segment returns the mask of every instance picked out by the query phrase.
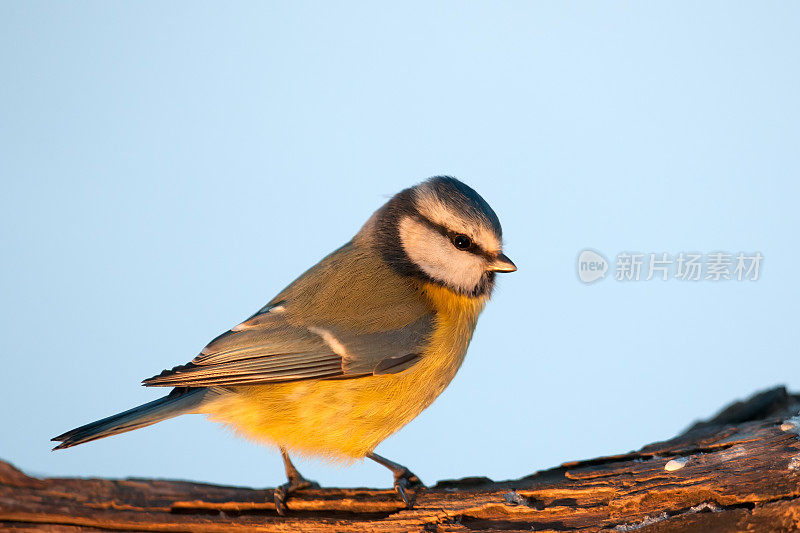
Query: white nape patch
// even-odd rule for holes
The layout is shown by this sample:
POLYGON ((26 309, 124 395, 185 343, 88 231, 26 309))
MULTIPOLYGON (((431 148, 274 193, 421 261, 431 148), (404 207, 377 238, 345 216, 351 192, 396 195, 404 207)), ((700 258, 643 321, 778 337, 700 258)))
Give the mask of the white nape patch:
POLYGON ((320 336, 323 340, 333 351, 337 355, 344 359, 349 357, 345 347, 330 331, 320 327, 309 326, 307 330, 320 336))
POLYGON ((788 469, 794 471, 800 471, 800 455, 791 458, 788 465, 788 469))
POLYGON ((456 249, 447 237, 425 224, 410 217, 404 217, 399 224, 399 234, 402 245, 406 253, 413 263, 429 276, 447 285, 468 292, 473 290, 479 283, 487 267, 487 262, 483 257, 464 251, 456 249))
POLYGON ((435 193, 423 185, 415 190, 415 203, 418 210, 421 215, 435 223, 468 236, 483 249, 488 252, 494 254, 500 253, 502 245, 491 229, 486 227, 481 221, 463 217, 451 210, 445 203, 441 201, 435 193))

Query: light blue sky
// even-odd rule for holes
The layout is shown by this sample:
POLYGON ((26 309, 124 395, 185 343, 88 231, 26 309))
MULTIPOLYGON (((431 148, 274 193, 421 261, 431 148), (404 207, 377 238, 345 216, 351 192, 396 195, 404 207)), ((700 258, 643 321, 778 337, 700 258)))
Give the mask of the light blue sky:
MULTIPOLYGON (((504 225, 507 252, 520 271, 504 277, 481 320, 463 368, 451 386, 428 411, 378 448, 378 452, 408 465, 426 482, 462 476, 516 477, 568 460, 622 452, 671 435, 734 399, 782 382, 798 390, 798 227, 800 8, 791 2, 493 2, 433 3, 27 2, 0 3, 0 252, 2 366, 0 456, 33 473, 62 476, 153 476, 259 486, 283 482, 279 455, 235 437, 197 415, 52 454, 50 436, 151 399, 164 391, 141 388, 140 380, 193 357, 212 338, 255 311, 304 269, 347 240, 388 196, 432 174, 452 174, 472 185, 493 205, 504 225), (760 251, 766 259, 758 282, 618 282, 608 279, 586 287, 576 279, 575 257, 587 246, 613 257, 619 252, 760 251)), ((303 473, 327 485, 389 486, 392 476, 374 463, 342 469, 301 461, 303 473)))

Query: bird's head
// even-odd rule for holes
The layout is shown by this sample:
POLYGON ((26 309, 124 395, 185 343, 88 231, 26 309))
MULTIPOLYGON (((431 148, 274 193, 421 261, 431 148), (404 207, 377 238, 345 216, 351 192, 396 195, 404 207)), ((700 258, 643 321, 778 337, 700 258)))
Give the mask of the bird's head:
POLYGON ((383 257, 396 271, 444 286, 460 294, 471 296, 486 296, 493 288, 495 273, 516 271, 516 265, 502 253, 502 230, 498 217, 486 201, 473 189, 453 177, 432 177, 413 187, 403 190, 390 199, 388 203, 378 211, 368 227, 372 233, 372 241, 383 257))

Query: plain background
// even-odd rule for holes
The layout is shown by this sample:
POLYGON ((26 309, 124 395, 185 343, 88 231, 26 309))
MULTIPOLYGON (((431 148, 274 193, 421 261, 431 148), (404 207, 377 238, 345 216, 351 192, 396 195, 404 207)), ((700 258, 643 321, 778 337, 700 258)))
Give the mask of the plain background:
MULTIPOLYGON (((139 387, 140 380, 190 359, 212 338, 254 312, 297 275, 350 237, 388 196, 433 174, 452 174, 472 185, 493 205, 504 225, 507 252, 520 270, 501 279, 458 377, 434 405, 376 451, 409 466, 426 482, 469 475, 513 478, 572 459, 623 452, 672 435, 737 398, 780 383, 798 390, 798 226, 800 8, 791 2, 466 2, 338 3, 312 2, 24 2, 0 3, 0 148, 1 314, 0 457, 34 474, 61 476, 152 476, 270 487, 284 480, 279 454, 240 439, 197 415, 51 454, 52 435, 155 398, 164 391, 139 387), (575 259, 585 246, 614 257, 618 252, 759 251, 766 257, 757 282, 602 281, 588 287, 577 280, 575 259)), ((371 462, 343 469, 301 461, 303 473, 327 485, 390 486, 391 474, 371 462)))

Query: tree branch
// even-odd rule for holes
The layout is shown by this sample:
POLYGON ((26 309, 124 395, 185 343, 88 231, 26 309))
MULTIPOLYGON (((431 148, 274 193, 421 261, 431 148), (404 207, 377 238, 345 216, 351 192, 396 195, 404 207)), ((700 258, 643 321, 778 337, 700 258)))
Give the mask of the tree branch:
POLYGON ((298 531, 320 532, 343 531, 471 531, 478 530, 619 531, 660 532, 677 531, 796 530, 800 526, 800 396, 787 394, 785 388, 776 388, 729 406, 713 419, 697 424, 671 440, 651 444, 636 452, 569 463, 512 481, 494 482, 485 477, 439 482, 435 487, 418 491, 414 510, 403 509, 393 491, 369 489, 318 489, 299 492, 288 501, 289 517, 276 516, 271 490, 258 490, 175 481, 32 478, 0 460, 0 529, 11 528, 74 531, 81 529, 127 531, 298 531))

